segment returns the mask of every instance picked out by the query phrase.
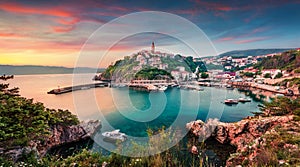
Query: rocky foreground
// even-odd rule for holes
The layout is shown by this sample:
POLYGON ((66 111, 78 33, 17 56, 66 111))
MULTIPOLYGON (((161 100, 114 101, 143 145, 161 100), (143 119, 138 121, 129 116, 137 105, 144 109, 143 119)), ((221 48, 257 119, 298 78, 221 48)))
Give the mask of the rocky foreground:
POLYGON ((57 125, 56 125, 52 127, 51 126, 50 133, 43 143, 39 142, 33 141, 30 142, 29 146, 25 147, 18 147, 12 148, 8 150, 4 150, 3 148, 0 148, 0 154, 3 154, 7 156, 11 157, 11 159, 15 161, 19 159, 23 153, 35 152, 36 155, 40 157, 45 155, 51 148, 66 144, 83 140, 87 139, 93 136, 96 131, 100 128, 101 124, 102 123, 98 120, 94 121, 82 122, 78 125, 67 126, 57 125))
POLYGON ((200 120, 194 121, 186 124, 186 128, 188 128, 192 134, 199 138, 199 141, 204 141, 209 138, 213 138, 223 144, 231 144, 237 148, 236 153, 231 155, 226 162, 226 166, 234 166, 238 165, 249 166, 256 166, 265 165, 266 161, 272 165, 285 165, 298 164, 300 160, 299 141, 300 143, 300 122, 294 120, 294 115, 289 115, 287 116, 257 117, 250 117, 235 123, 226 123, 220 122, 216 119, 210 119, 205 123, 200 120))

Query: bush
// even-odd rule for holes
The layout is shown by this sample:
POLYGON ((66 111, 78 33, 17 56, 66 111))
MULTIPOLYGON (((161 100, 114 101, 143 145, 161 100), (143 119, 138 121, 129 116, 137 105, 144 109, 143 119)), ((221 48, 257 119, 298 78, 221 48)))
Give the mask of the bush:
POLYGON ((270 73, 266 73, 264 76, 264 78, 271 78, 271 74, 270 73))
POLYGON ((284 75, 280 72, 275 76, 275 79, 280 78, 284 75))

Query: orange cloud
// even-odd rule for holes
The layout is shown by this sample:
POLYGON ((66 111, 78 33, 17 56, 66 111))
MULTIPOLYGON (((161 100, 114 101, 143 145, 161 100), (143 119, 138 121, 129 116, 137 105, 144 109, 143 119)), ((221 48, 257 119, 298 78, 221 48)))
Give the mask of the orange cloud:
POLYGON ((0 9, 8 12, 19 13, 36 14, 46 15, 53 16, 64 17, 68 17, 72 16, 72 13, 61 9, 62 8, 44 8, 38 7, 40 8, 34 7, 30 7, 22 5, 15 3, 3 3, 2 5, 1 3, 0 9))
POLYGON ((56 26, 52 27, 53 31, 58 33, 69 32, 73 30, 74 28, 74 26, 62 27, 64 26, 56 26))
POLYGON ((18 34, 12 33, 1 33, 0 31, 0 37, 11 37, 15 38, 24 37, 24 36, 18 34))

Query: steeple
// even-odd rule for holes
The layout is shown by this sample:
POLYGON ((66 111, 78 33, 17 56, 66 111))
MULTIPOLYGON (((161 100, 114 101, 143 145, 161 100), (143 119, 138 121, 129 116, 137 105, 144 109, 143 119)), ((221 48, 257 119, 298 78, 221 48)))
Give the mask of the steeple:
POLYGON ((154 42, 152 42, 151 51, 151 53, 155 53, 155 47, 154 42))

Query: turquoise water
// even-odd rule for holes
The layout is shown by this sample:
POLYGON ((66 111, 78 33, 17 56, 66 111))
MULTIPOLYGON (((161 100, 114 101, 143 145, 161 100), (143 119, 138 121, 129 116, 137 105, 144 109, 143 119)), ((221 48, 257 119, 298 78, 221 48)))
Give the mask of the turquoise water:
MULTIPOLYGON (((21 95, 43 103, 50 108, 61 109, 68 109, 79 117, 80 120, 100 119, 103 125, 93 139, 96 143, 94 144, 92 149, 96 151, 103 150, 114 151, 117 147, 112 143, 105 141, 101 133, 107 131, 118 129, 134 139, 126 141, 123 145, 128 145, 130 149, 130 141, 136 141, 135 138, 142 138, 146 136, 146 130, 150 128, 155 131, 163 127, 167 128, 178 129, 182 135, 180 138, 183 144, 186 145, 188 138, 184 136, 187 132, 185 127, 186 123, 199 119, 204 121, 210 118, 217 118, 224 122, 233 122, 238 121, 247 116, 251 116, 252 112, 259 111, 258 104, 260 103, 253 100, 249 103, 241 103, 232 106, 228 106, 222 103, 226 98, 233 98, 246 97, 245 94, 236 90, 229 90, 221 88, 205 87, 203 91, 182 90, 175 88, 169 88, 164 92, 156 92, 152 93, 124 88, 100 88, 84 90, 74 92, 60 95, 53 95, 47 94, 47 91, 59 87, 68 86, 72 85, 72 75, 68 74, 58 74, 54 75, 31 75, 17 76, 12 80, 8 80, 12 87, 19 87, 21 95)), ((81 74, 76 76, 82 83, 92 83, 91 79, 94 74, 81 74)), ((188 147, 184 153, 188 155, 188 147)), ((224 151, 224 146, 219 148, 224 151)), ((222 156, 224 152, 217 155, 222 156)))
MULTIPOLYGON (((15 79, 7 81, 13 86, 20 87, 20 91, 21 95, 42 102, 49 108, 57 108, 68 109, 75 114, 82 120, 96 119, 100 119, 103 124, 102 131, 113 129, 118 129, 127 134, 134 136, 145 136, 147 128, 157 129, 163 126, 167 127, 172 126, 179 127, 184 130, 186 123, 198 119, 205 120, 208 118, 217 118, 225 122, 233 122, 238 121, 247 116, 252 115, 251 112, 259 110, 257 106, 259 103, 254 101, 247 103, 242 103, 232 106, 228 106, 221 103, 227 98, 234 98, 245 97, 244 94, 236 90, 231 90, 209 87, 205 87, 203 91, 199 91, 183 90, 175 88, 170 88, 163 92, 158 92, 152 93, 134 90, 126 88, 101 88, 78 91, 61 95, 49 95, 46 92, 54 88, 72 85, 72 74, 57 74, 53 75, 30 75, 16 76, 15 79)), ((83 83, 91 83, 93 74, 79 74, 75 76, 83 83)))
MULTIPOLYGON (((134 136, 142 136, 146 135, 146 129, 148 128, 157 129, 163 126, 167 128, 177 119, 182 120, 176 126, 184 127, 187 122, 197 119, 200 119, 204 121, 208 118, 217 118, 224 122, 233 122, 238 121, 247 116, 252 115, 252 111, 258 111, 258 102, 245 103, 241 103, 237 105, 229 106, 223 104, 224 99, 229 98, 235 98, 244 97, 246 96, 237 91, 207 87, 205 90, 200 92, 187 90, 182 90, 175 88, 169 88, 165 93, 157 92, 155 93, 165 95, 166 103, 161 114, 155 119, 148 122, 140 122, 129 119, 128 116, 116 111, 106 115, 106 119, 114 128, 119 129, 127 134, 134 136)), ((127 90, 127 88, 114 88, 114 95, 122 96, 124 94, 129 94, 132 105, 136 108, 142 110, 136 112, 142 112, 148 109, 153 105, 164 106, 161 104, 150 103, 149 97, 152 93, 133 90, 127 90)), ((144 113, 145 116, 151 117, 153 113, 144 113)), ((154 98, 159 98, 157 94, 154 98)), ((129 113, 132 115, 137 114, 136 113, 129 113)))

